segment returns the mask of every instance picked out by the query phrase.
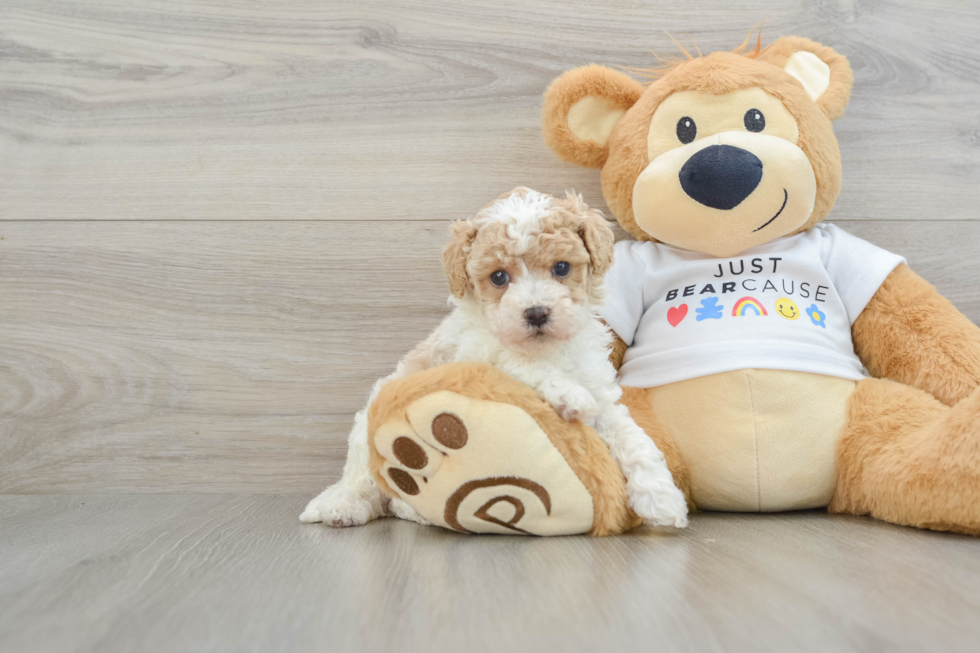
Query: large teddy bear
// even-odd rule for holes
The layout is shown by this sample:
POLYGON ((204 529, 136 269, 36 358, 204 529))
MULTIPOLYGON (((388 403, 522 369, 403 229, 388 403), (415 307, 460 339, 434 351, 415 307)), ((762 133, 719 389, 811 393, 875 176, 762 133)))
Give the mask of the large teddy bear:
POLYGON ((692 57, 654 72, 655 81, 645 87, 625 74, 598 65, 575 69, 559 77, 545 94, 545 140, 563 160, 601 169, 604 196, 622 227, 638 240, 617 243, 615 263, 607 279, 606 321, 619 336, 620 380, 631 412, 672 461, 675 479, 698 507, 717 510, 772 511, 822 507, 920 527, 980 534, 980 330, 895 256, 822 221, 834 205, 841 183, 840 151, 830 123, 844 113, 853 78, 846 58, 811 40, 787 36, 766 47, 692 57))
MULTIPOLYGON (((638 240, 619 242, 606 284, 605 320, 620 338, 614 354, 630 413, 664 453, 677 484, 696 507, 719 510, 774 511, 822 507, 923 528, 980 534, 980 330, 897 257, 822 221, 836 201, 841 181, 840 155, 830 122, 844 113, 853 77, 845 57, 804 38, 787 37, 764 49, 715 53, 666 66, 647 87, 616 70, 593 65, 566 72, 545 93, 544 139, 563 160, 601 169, 604 196, 622 227, 638 240)), ((371 478, 344 489, 348 506, 377 490, 406 504, 428 522, 462 532, 601 535, 621 532, 640 523, 627 504, 624 479, 594 432, 580 422, 563 420, 531 390, 483 363, 449 363, 393 381, 380 390, 367 413, 371 478)), ((467 243, 455 240, 444 258, 454 292, 463 296, 473 281, 465 262, 467 243)), ((360 520, 345 515, 329 489, 309 520, 350 524, 379 515, 383 505, 360 520)))

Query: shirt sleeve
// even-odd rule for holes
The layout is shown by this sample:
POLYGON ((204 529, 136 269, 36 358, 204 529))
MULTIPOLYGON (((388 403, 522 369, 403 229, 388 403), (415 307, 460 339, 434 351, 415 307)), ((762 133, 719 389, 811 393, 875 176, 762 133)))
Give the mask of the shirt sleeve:
POLYGON ((903 257, 878 247, 833 225, 818 225, 822 232, 822 253, 824 264, 833 285, 844 305, 850 324, 853 324, 888 276, 898 266, 906 261, 903 257))
POLYGON ((632 345, 634 337, 644 310, 643 295, 642 289, 646 265, 634 249, 635 241, 620 241, 615 246, 615 256, 613 265, 607 273, 605 279, 605 297, 603 306, 599 310, 600 315, 605 321, 627 345, 632 345))

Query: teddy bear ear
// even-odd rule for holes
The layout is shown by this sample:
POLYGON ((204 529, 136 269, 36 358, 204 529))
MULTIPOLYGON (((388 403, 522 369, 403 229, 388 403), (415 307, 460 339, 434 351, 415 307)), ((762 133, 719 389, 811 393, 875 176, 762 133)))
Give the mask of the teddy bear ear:
POLYGON ((802 37, 783 37, 774 42, 757 57, 779 67, 800 82, 808 94, 832 121, 842 116, 849 99, 853 81, 853 75, 847 58, 837 53, 831 48, 802 37))
POLYGON ((602 168, 608 155, 608 141, 615 126, 630 107, 639 99, 643 92, 641 84, 627 75, 609 68, 593 64, 568 71, 556 79, 545 93, 543 110, 544 138, 549 147, 563 160, 592 168, 602 168))

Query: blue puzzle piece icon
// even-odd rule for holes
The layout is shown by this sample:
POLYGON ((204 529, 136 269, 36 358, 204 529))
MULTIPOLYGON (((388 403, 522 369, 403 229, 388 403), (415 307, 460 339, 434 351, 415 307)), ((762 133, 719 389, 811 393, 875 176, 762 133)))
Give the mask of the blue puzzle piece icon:
POLYGON ((696 321, 700 321, 708 319, 720 319, 723 315, 724 306, 718 304, 718 297, 709 297, 701 300, 701 307, 696 309, 696 321))

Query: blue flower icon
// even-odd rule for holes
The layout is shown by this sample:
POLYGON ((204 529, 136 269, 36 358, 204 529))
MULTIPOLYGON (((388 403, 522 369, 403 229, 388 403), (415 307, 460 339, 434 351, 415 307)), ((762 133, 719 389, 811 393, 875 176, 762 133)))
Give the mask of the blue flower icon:
POLYGON ((822 328, 826 328, 825 318, 826 316, 824 312, 820 311, 815 303, 805 310, 813 324, 822 328))
POLYGON ((723 312, 724 306, 718 305, 718 297, 709 297, 701 300, 701 307, 696 309, 696 321, 700 321, 708 319, 721 319, 723 312))

